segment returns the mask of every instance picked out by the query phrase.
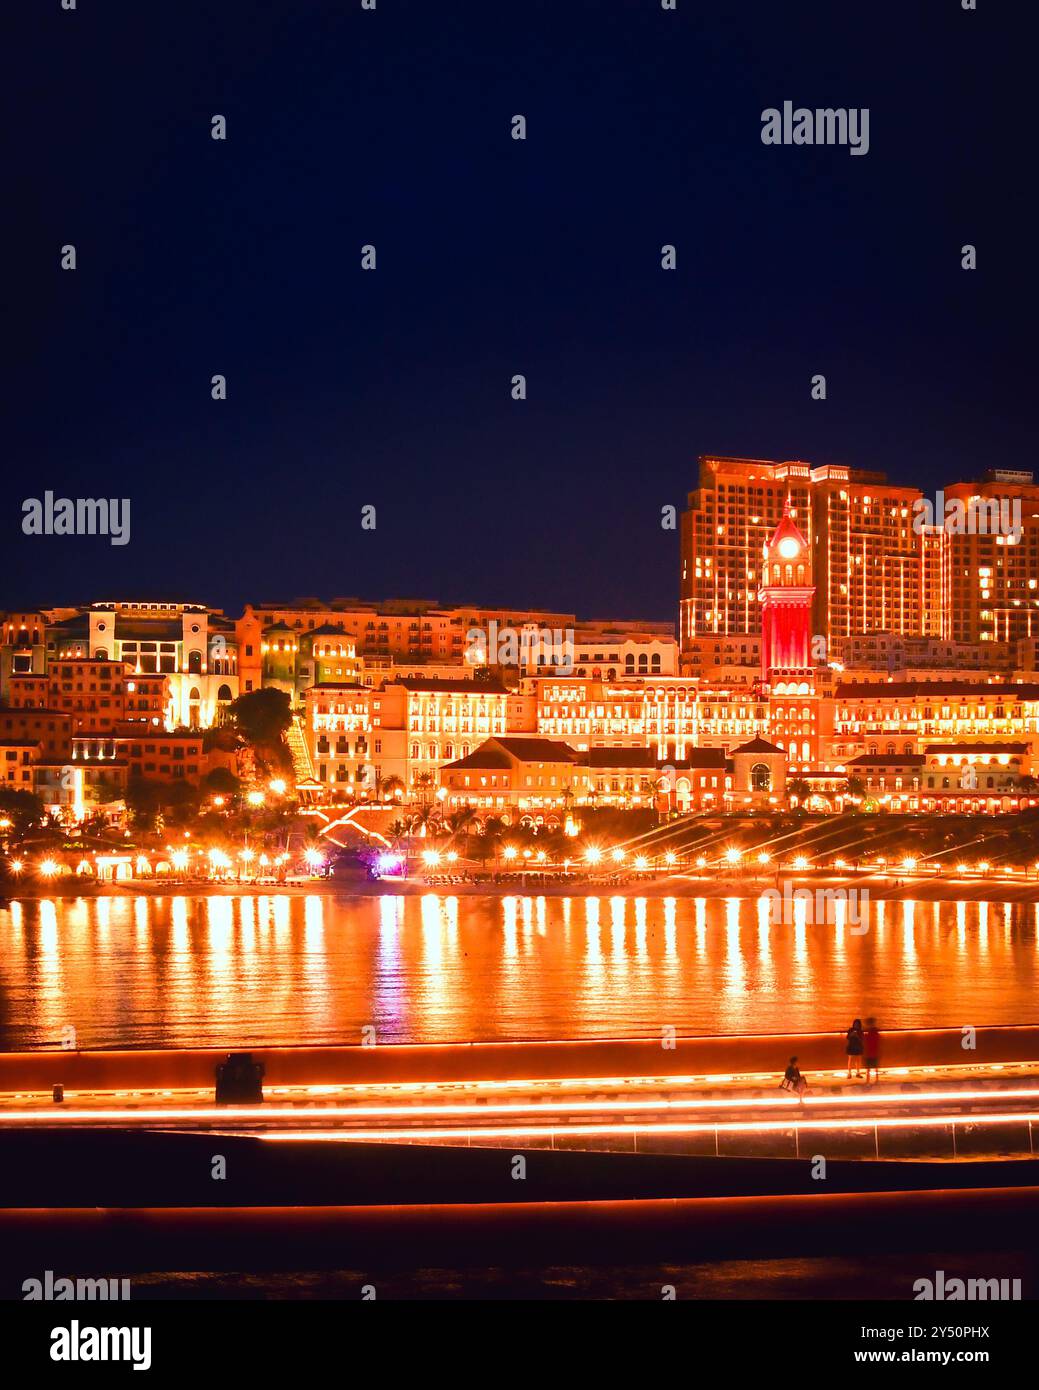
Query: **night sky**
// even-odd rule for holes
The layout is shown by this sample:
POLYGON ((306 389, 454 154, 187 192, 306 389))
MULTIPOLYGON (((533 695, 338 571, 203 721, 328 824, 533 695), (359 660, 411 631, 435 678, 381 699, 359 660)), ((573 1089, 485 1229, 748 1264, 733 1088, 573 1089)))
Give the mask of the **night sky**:
POLYGON ((991 0, 966 14, 957 0, 768 3, 630 0, 381 0, 370 14, 355 0, 81 0, 70 14, 55 0, 9 0, 5 8, 4 369, 0 609, 113 598, 173 598, 225 606, 302 595, 413 596, 554 608, 591 616, 674 618, 678 599, 678 536, 660 529, 660 507, 684 504, 701 452, 849 463, 932 489, 995 465, 1032 466, 1033 318, 1023 292, 1034 275, 1031 132, 1019 110, 1027 45, 991 0), (21 535, 22 501, 48 490, 62 496, 131 498, 132 542, 21 535), (870 151, 762 145, 761 112, 788 99, 797 105, 870 108, 870 151), (960 245, 978 245, 979 270, 960 270, 960 245), (510 400, 512 374, 527 375, 529 400, 510 400), (662 244, 677 245, 678 271, 660 270, 662 244), (362 244, 377 246, 378 270, 360 270, 362 244), (828 400, 810 400, 814 372, 827 375, 828 400), (229 399, 213 402, 209 379, 226 374, 229 399), (63 244, 76 244, 77 271, 59 269, 63 244), (509 138, 514 114, 528 118, 527 141, 509 138), (228 118, 227 141, 209 138, 215 113, 228 118), (362 505, 377 506, 377 530, 361 530, 362 505))

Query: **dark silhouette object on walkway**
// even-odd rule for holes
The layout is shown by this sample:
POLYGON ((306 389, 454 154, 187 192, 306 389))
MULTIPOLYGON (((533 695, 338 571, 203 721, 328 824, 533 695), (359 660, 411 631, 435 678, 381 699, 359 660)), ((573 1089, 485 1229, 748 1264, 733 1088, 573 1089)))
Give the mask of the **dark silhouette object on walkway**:
POLYGON ((804 1097, 808 1092, 808 1082, 802 1075, 797 1065, 798 1060, 797 1056, 792 1056, 785 1071, 783 1080, 780 1084, 780 1089, 795 1092, 803 1104, 804 1097))
POLYGON ((263 1062, 254 1062, 250 1052, 230 1053, 225 1062, 216 1065, 216 1104, 256 1104, 263 1102, 262 1083, 265 1070, 263 1062))
POLYGON ((874 1018, 870 1017, 866 1021, 866 1028, 864 1036, 864 1061, 867 1085, 870 1083, 870 1072, 874 1073, 874 1081, 879 1081, 879 1060, 881 1037, 874 1018))

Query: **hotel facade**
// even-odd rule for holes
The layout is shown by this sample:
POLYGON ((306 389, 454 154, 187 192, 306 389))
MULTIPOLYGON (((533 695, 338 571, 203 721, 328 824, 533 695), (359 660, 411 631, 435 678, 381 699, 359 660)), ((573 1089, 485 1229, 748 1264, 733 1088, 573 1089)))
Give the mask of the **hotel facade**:
POLYGON ((1029 474, 1006 469, 948 489, 936 500, 968 510, 1015 500, 1018 525, 995 532, 937 524, 920 491, 846 466, 705 456, 681 521, 679 623, 579 620, 569 612, 441 605, 434 600, 316 600, 246 606, 238 620, 202 604, 124 600, 4 615, 0 627, 0 732, 12 782, 24 788, 27 768, 109 760, 113 774, 200 778, 209 766, 200 743, 151 742, 164 733, 197 735, 221 722, 235 697, 267 687, 284 691, 293 711, 289 740, 300 793, 313 802, 379 799, 391 785, 404 801, 428 799, 510 813, 562 809, 568 804, 662 805, 681 811, 779 807, 792 799, 823 812, 853 804, 893 811, 1009 812, 1035 804, 1039 718, 1039 492, 1029 474), (554 744, 571 776, 517 764, 527 754, 544 764, 543 745, 554 744), (519 659, 497 660, 494 639, 503 634, 527 634, 519 659))

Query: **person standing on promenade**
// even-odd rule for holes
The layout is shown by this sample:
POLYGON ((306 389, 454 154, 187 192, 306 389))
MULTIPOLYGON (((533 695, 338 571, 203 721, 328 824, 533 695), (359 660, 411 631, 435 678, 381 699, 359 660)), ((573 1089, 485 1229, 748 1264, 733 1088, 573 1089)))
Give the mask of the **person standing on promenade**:
POLYGON ((856 1079, 861 1075, 860 1069, 862 1056, 864 1048, 862 1024, 860 1019, 856 1018, 846 1035, 847 1079, 851 1079, 851 1070, 854 1062, 856 1079))
POLYGON ((866 1021, 866 1030, 864 1036, 864 1056, 867 1084, 870 1084, 870 1072, 874 1072, 874 1080, 879 1082, 879 1063, 880 1035, 874 1018, 870 1017, 866 1021))

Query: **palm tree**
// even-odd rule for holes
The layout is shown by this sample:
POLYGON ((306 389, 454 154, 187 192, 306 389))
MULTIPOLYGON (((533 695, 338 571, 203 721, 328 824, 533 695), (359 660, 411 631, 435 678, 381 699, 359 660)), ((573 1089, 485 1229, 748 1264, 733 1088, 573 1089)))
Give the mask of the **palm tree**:
POLYGON ((435 831, 440 821, 440 813, 439 808, 424 802, 414 810, 408 820, 408 830, 410 835, 416 832, 423 836, 432 835, 435 831))
POLYGON ((399 790, 402 794, 405 789, 405 785, 403 779, 394 775, 376 781, 377 793, 380 785, 384 796, 387 800, 395 797, 399 790))
POLYGON ((505 829, 500 819, 492 817, 485 823, 484 832, 479 838, 479 852, 481 861, 485 866, 490 854, 494 853, 496 869, 501 842, 504 837, 505 829))
POLYGON ((788 782, 786 788, 786 792, 788 800, 796 798, 799 804, 803 806, 804 802, 811 794, 811 788, 808 782, 800 778, 795 778, 788 782))
POLYGON ((470 804, 460 808, 449 817, 448 823, 454 835, 467 840, 472 826, 477 819, 477 812, 470 804))

